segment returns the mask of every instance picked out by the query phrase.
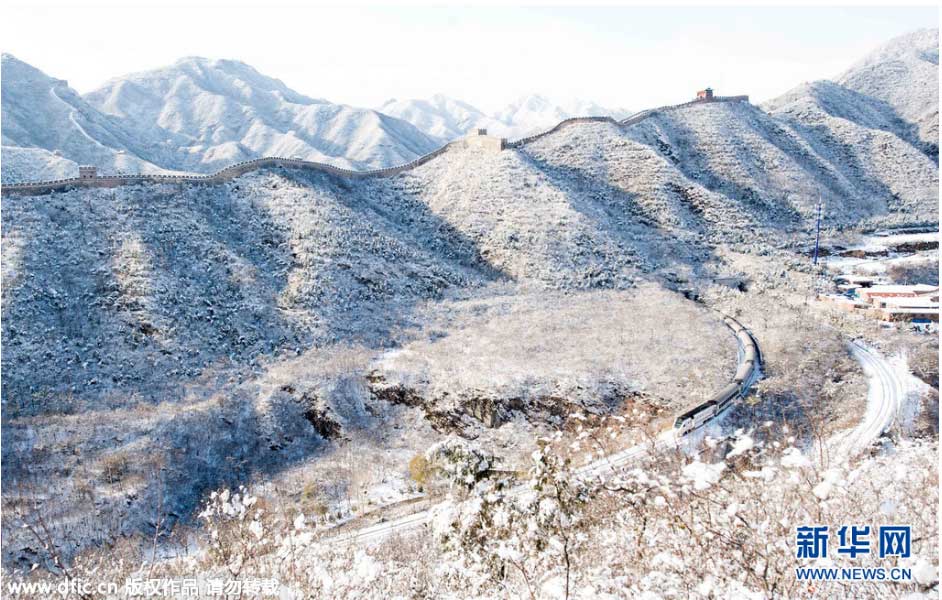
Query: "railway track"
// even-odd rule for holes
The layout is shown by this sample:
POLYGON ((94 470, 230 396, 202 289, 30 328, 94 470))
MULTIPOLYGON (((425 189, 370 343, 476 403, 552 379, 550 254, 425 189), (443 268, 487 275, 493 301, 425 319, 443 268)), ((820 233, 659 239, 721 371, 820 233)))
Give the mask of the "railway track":
POLYGON ((848 345, 852 355, 858 360, 869 378, 867 408, 860 423, 851 430, 838 434, 829 441, 829 455, 840 459, 847 458, 865 450, 892 426, 909 389, 908 383, 904 381, 886 359, 874 350, 856 341, 851 341, 848 345))

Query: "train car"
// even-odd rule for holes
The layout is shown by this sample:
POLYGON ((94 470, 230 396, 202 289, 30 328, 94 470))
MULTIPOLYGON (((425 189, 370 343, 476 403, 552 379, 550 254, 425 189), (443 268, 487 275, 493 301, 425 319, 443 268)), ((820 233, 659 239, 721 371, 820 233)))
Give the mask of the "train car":
POLYGON ((721 411, 727 407, 732 400, 740 394, 741 386, 739 383, 733 382, 726 386, 719 392, 716 394, 712 400, 716 405, 717 409, 714 414, 721 411))
POLYGON ((733 380, 713 396, 704 402, 689 408, 675 418, 674 428, 679 435, 683 435, 696 428, 701 426, 727 407, 731 402, 745 391, 745 384, 748 380, 759 360, 757 347, 748 330, 732 317, 727 316, 722 320, 734 333, 743 349, 743 355, 733 380))
POLYGON ((748 379, 752 372, 755 363, 751 360, 746 360, 739 364, 733 380, 734 383, 741 384, 748 379))
POLYGON ((716 415, 718 411, 718 406, 714 400, 711 400, 701 405, 701 410, 694 415, 692 427, 695 428, 702 426, 716 415))
POLYGON ((756 349, 754 345, 750 343, 749 345, 745 346, 743 362, 751 362, 755 363, 757 360, 756 349))
POLYGON ((690 408, 686 411, 675 418, 674 428, 678 431, 681 436, 692 430, 695 426, 695 419, 697 415, 707 407, 707 403, 701 403, 690 408))
POLYGON ((680 435, 684 435, 690 431, 701 426, 727 407, 732 400, 740 394, 740 384, 734 382, 729 384, 708 400, 689 409, 675 418, 674 428, 680 435))

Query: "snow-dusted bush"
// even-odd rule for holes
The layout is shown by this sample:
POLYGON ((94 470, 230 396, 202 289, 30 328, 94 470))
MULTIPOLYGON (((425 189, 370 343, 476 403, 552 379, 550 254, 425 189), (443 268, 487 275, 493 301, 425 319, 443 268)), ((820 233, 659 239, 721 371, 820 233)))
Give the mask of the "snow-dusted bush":
POLYGON ((446 580, 456 581, 456 585, 470 581, 477 591, 487 593, 490 586, 503 590, 511 569, 522 579, 530 596, 535 597, 544 586, 556 587, 561 583, 568 597, 573 554, 587 541, 585 537, 574 534, 589 494, 589 488, 569 473, 567 464, 542 451, 533 453, 533 462, 527 482, 522 487, 510 488, 505 481, 486 481, 476 486, 469 498, 459 502, 450 499, 437 508, 433 517, 433 531, 443 549, 438 572, 446 580))
POLYGON ((459 437, 452 435, 430 447, 425 454, 425 458, 429 465, 447 481, 452 485, 469 489, 486 477, 490 470, 494 468, 498 459, 492 454, 488 453, 477 446, 459 437))
MULTIPOLYGON (((658 597, 663 598, 809 598, 814 597, 897 598, 937 597, 938 494, 937 443, 901 442, 890 454, 864 458, 859 463, 821 470, 812 458, 785 440, 762 442, 742 435, 724 458, 717 443, 707 444, 699 459, 663 456, 584 482, 550 454, 536 453, 526 484, 514 487, 493 479, 481 479, 468 492, 439 506, 429 531, 408 532, 370 549, 319 536, 303 516, 259 514, 259 502, 244 490, 212 495, 203 513, 205 526, 198 543, 208 552, 149 565, 123 564, 115 574, 147 573, 149 577, 233 575, 276 579, 283 598, 325 597, 558 598, 658 597), (800 561, 795 558, 795 528, 806 524, 847 525, 911 524, 913 530, 911 559, 877 559, 875 554, 850 560, 832 551, 827 561, 800 561), (912 569, 913 582, 806 583, 795 580, 796 566, 900 566, 912 569)), ((89 576, 103 561, 83 556, 67 575, 74 578, 89 576)), ((48 571, 15 574, 15 579, 56 580, 48 571)))
POLYGON ((211 557, 234 571, 238 572, 246 559, 256 554, 271 542, 271 538, 266 536, 266 528, 262 522, 266 517, 264 508, 258 506, 258 498, 249 494, 244 487, 240 487, 234 494, 227 489, 211 493, 209 500, 199 517, 205 524, 205 529, 209 537, 208 549, 211 557))

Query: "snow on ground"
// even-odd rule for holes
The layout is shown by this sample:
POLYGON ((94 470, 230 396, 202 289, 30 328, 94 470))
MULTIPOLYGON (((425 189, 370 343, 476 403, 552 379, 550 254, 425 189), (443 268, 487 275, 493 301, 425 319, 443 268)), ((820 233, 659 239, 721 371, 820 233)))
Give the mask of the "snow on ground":
POLYGON ((906 255, 894 256, 879 258, 836 257, 827 257, 824 262, 830 270, 846 274, 855 273, 863 275, 883 275, 891 268, 895 266, 912 266, 927 265, 938 260, 939 256, 937 251, 928 251, 906 255))
POLYGON ((4 145, 0 151, 0 164, 2 171, 0 178, 5 183, 14 183, 35 180, 52 180, 77 177, 79 165, 75 162, 41 148, 24 148, 4 145))
POLYGON ((717 390, 731 377, 736 365, 736 343, 717 315, 656 286, 645 285, 628 292, 539 293, 432 305, 423 320, 423 331, 413 341, 382 355, 375 372, 385 379, 384 385, 407 387, 427 398, 434 398, 437 409, 446 410, 458 403, 472 399, 537 401, 541 398, 555 398, 600 409, 600 402, 614 402, 626 395, 642 393, 650 400, 675 408, 691 404, 717 390))
POLYGON ((940 239, 940 235, 937 230, 936 232, 910 233, 886 233, 885 235, 873 234, 869 237, 870 243, 884 247, 891 247, 900 244, 918 242, 934 242, 938 243, 940 239))
POLYGON ((912 252, 900 252, 893 250, 903 245, 926 243, 940 243, 940 232, 903 233, 887 232, 878 232, 864 236, 843 252, 859 251, 872 256, 827 256, 822 259, 827 268, 840 273, 883 274, 889 269, 895 266, 913 266, 927 264, 938 260, 939 252, 937 248, 912 252))
POLYGON ((858 342, 851 342, 851 351, 869 377, 869 385, 866 411, 853 429, 836 434, 827 443, 829 461, 848 461, 858 453, 866 451, 878 438, 896 424, 911 432, 920 406, 920 400, 928 389, 927 385, 912 374, 904 356, 897 355, 889 359, 884 357, 875 349, 858 342))
POLYGON ((930 391, 930 386, 912 373, 907 356, 902 353, 896 353, 887 359, 894 376, 902 383, 902 397, 896 417, 899 426, 906 435, 911 435, 922 404, 921 399, 930 391))

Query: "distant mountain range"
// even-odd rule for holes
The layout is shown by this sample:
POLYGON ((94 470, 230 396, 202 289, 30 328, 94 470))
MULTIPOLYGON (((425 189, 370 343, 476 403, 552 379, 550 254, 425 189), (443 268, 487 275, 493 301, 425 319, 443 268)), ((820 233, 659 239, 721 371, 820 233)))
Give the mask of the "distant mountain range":
POLYGON ((626 111, 605 109, 591 102, 556 104, 541 96, 526 96, 492 117, 464 102, 436 95, 429 100, 389 101, 378 110, 357 108, 308 97, 238 61, 185 57, 169 67, 118 77, 82 97, 64 81, 52 77, 9 54, 2 55, 3 179, 10 182, 75 176, 79 164, 95 165, 107 172, 145 173, 166 171, 211 172, 232 163, 262 156, 295 156, 348 168, 367 169, 404 164, 477 127, 484 127, 503 136, 521 135, 554 125, 565 117, 607 114, 622 116, 626 111))
POLYGON ((433 150, 438 144, 409 124, 372 110, 351 107, 305 96, 237 61, 184 58, 170 67, 114 79, 85 97, 90 104, 160 150, 159 163, 183 170, 204 171, 258 156, 294 156, 355 168, 369 168, 405 162, 433 150))
POLYGON ((436 95, 428 99, 391 100, 378 107, 380 111, 407 121, 429 135, 443 142, 453 140, 476 128, 484 128, 493 134, 511 138, 520 137, 552 127, 564 119, 577 116, 611 116, 619 120, 632 113, 622 108, 605 108, 593 102, 579 100, 563 103, 555 103, 546 97, 534 94, 520 98, 497 113, 489 115, 467 103, 441 95, 436 95))
MULTIPOLYGON (((7 182, 74 177, 78 164, 93 164, 108 172, 213 171, 234 162, 269 155, 294 156, 360 170, 405 163, 477 128, 485 128, 495 135, 514 138, 549 128, 567 117, 606 115, 621 119, 630 113, 623 108, 607 108, 590 101, 559 103, 539 95, 526 96, 490 115, 463 101, 436 94, 428 99, 390 100, 374 110, 352 107, 306 96, 238 61, 185 58, 168 67, 117 78, 82 97, 63 80, 55 79, 6 53, 2 60, 2 177, 7 182)), ((879 170, 885 146, 897 147, 904 153, 914 149, 938 162, 938 30, 921 30, 892 40, 834 79, 803 84, 762 106, 763 110, 797 130, 815 151, 838 150, 865 169, 879 170)))
POLYGON ((307 97, 237 61, 185 58, 169 67, 117 78, 83 97, 70 88, 65 81, 54 79, 11 55, 2 56, 3 175, 5 180, 39 179, 75 171, 77 164, 91 164, 113 172, 148 172, 164 170, 210 172, 237 161, 267 155, 294 156, 362 170, 402 163, 435 149, 440 144, 405 121, 374 111, 307 97))

